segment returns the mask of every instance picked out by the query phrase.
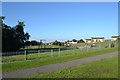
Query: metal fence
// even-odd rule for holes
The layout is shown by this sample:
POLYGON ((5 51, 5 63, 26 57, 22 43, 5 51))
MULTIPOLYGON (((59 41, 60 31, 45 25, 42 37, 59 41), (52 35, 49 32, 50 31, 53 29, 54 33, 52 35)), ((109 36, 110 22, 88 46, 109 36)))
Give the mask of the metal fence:
POLYGON ((57 57, 66 55, 70 55, 75 54, 82 53, 93 50, 95 49, 96 50, 105 48, 103 47, 95 47, 85 46, 87 47, 83 46, 85 47, 76 47, 62 48, 58 48, 46 50, 45 49, 43 50, 41 49, 40 51, 39 49, 35 50, 34 49, 32 50, 25 50, 17 52, 12 52, 2 53, 3 58, 2 56, 2 62, 6 62, 19 61, 27 60, 40 59, 44 58, 57 57))

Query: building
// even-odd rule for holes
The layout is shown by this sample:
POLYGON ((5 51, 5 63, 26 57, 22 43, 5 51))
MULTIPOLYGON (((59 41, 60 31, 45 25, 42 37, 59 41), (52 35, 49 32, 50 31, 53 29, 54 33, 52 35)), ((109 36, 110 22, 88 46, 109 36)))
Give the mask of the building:
POLYGON ((116 41, 119 37, 120 39, 120 36, 111 36, 112 41, 116 41))
POLYGON ((90 39, 85 39, 85 41, 84 39, 85 43, 92 43, 92 40, 90 39))
POLYGON ((99 42, 104 42, 104 40, 105 42, 104 37, 91 37, 92 43, 99 42))
POLYGON ((71 42, 67 42, 70 44, 77 44, 77 42, 69 41, 71 42))
POLYGON ((100 42, 104 42, 104 40, 105 42, 104 37, 91 37, 91 39, 86 39, 84 40, 86 44, 87 43, 91 43, 100 42))

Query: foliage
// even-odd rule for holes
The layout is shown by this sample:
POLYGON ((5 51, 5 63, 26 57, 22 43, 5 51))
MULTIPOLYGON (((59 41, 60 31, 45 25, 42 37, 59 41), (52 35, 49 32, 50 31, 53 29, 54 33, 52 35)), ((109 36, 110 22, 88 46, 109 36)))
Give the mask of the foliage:
MULTIPOLYGON (((39 45, 44 44, 42 42, 38 42, 35 40, 31 40, 33 41, 26 41, 25 44, 26 46, 30 46, 30 45, 34 46, 35 45, 39 45)), ((38 47, 37 46, 37 48, 38 48, 38 47)))
POLYGON ((80 41, 79 39, 77 43, 84 43, 86 42, 82 39, 80 39, 80 41))
POLYGON ((30 35, 29 34, 24 32, 24 26, 25 26, 24 22, 18 22, 18 24, 14 27, 9 26, 4 23, 3 24, 3 20, 4 18, 1 19, 2 25, 2 51, 5 52, 12 51, 16 51, 20 49, 22 47, 24 47, 25 40, 26 41, 29 39, 30 35))
POLYGON ((52 43, 53 45, 64 46, 64 43, 60 42, 56 40, 52 43))
POLYGON ((77 42, 77 40, 76 39, 72 39, 73 42, 77 42))

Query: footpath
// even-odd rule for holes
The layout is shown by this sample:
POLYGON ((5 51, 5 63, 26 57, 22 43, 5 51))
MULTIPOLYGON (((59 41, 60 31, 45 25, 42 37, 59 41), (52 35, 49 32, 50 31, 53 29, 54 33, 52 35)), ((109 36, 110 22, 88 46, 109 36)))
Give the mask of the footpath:
POLYGON ((95 61, 107 58, 118 55, 118 51, 110 53, 108 53, 94 56, 80 59, 73 60, 61 63, 47 65, 33 68, 21 70, 13 71, 9 72, 5 72, 2 74, 2 78, 19 78, 30 75, 37 74, 35 73, 49 72, 56 70, 62 69, 74 66, 87 63, 94 61, 95 61))

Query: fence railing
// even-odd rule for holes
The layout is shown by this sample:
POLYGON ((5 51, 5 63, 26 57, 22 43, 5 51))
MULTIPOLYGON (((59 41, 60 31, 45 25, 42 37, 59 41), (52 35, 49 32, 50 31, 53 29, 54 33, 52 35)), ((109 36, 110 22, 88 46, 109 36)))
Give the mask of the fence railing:
POLYGON ((16 52, 14 52, 2 53, 3 58, 2 56, 2 62, 6 62, 19 61, 27 60, 38 59, 44 58, 55 57, 61 56, 68 55, 76 54, 85 52, 99 49, 103 49, 103 47, 90 47, 86 46, 88 47, 77 47, 63 48, 58 48, 46 50, 27 50, 16 52))

